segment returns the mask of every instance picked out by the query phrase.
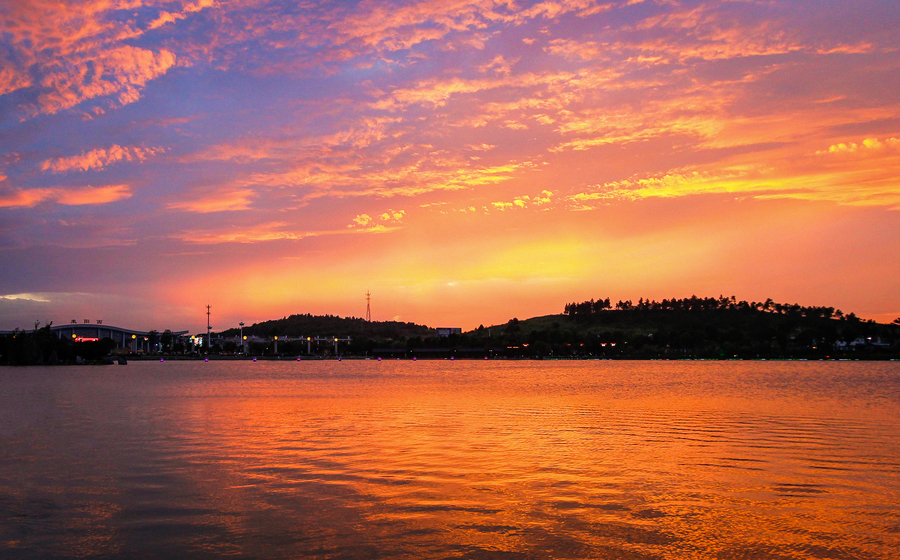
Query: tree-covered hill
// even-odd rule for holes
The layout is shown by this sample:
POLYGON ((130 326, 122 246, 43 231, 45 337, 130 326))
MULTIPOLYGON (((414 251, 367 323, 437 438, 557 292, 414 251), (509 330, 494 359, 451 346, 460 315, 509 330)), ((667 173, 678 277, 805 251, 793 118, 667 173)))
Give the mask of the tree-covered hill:
MULTIPOLYGON (((243 331, 244 335, 261 337, 284 336, 292 337, 301 336, 328 336, 392 340, 397 340, 417 336, 427 336, 434 333, 433 329, 422 325, 393 321, 366 321, 360 318, 350 317, 343 318, 333 315, 294 314, 281 319, 265 321, 244 327, 243 331)), ((230 337, 238 334, 239 328, 223 331, 221 335, 230 337)))
POLYGON ((620 301, 613 305, 608 298, 565 304, 563 315, 554 315, 519 321, 515 319, 506 324, 468 333, 463 336, 482 337, 486 331, 501 338, 507 346, 520 346, 519 351, 531 355, 587 355, 642 358, 743 358, 900 357, 900 320, 887 324, 859 320, 853 313, 845 314, 833 308, 776 303, 770 299, 763 302, 738 301, 735 297, 703 298, 693 297, 682 299, 620 301))

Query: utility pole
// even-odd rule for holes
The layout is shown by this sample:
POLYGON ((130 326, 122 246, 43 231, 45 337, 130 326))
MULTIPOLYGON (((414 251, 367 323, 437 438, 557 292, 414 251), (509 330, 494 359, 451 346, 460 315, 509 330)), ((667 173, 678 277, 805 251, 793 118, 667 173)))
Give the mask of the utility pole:
POLYGON ((338 343, 339 341, 350 342, 351 338, 349 336, 345 338, 342 338, 334 337, 334 355, 338 357, 338 343))
POLYGON ((206 338, 207 346, 207 353, 211 347, 210 330, 211 332, 210 321, 210 310, 211 306, 209 304, 206 306, 207 310, 207 340, 206 338))

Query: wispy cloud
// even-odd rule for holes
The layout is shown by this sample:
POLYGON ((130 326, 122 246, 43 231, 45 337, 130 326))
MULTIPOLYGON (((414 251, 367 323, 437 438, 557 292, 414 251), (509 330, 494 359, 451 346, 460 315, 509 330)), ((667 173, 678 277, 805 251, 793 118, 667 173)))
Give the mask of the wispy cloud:
POLYGON ((149 25, 149 29, 156 29, 168 23, 173 23, 186 18, 191 14, 196 13, 206 8, 211 8, 218 7, 218 2, 215 0, 198 0, 195 2, 187 3, 180 12, 175 12, 161 11, 158 18, 152 21, 149 25))
POLYGON ((127 185, 111 185, 99 187, 61 188, 11 189, 0 191, 0 208, 33 207, 43 202, 50 201, 60 204, 72 206, 105 204, 125 199, 132 196, 131 188, 127 185))
POLYGON ((19 293, 17 294, 12 294, 0 295, 0 299, 7 300, 18 300, 35 302, 44 303, 49 303, 51 300, 47 296, 42 294, 28 293, 19 293))
POLYGON ((86 100, 109 97, 120 106, 132 103, 140 98, 140 90, 150 81, 164 74, 176 64, 176 56, 172 51, 164 49, 155 50, 126 44, 127 40, 140 36, 142 32, 132 21, 119 21, 111 16, 115 11, 140 8, 140 0, 90 0, 62 5, 48 0, 10 3, 2 13, 9 56, 0 77, 0 94, 21 90, 32 90, 33 101, 19 107, 28 116, 58 112, 72 107, 86 100))
POLYGON ((189 199, 169 203, 166 207, 172 210, 176 210, 199 213, 225 212, 246 210, 250 208, 252 200, 256 195, 252 190, 244 188, 229 188, 204 188, 191 194, 189 199))
POLYGON ((115 144, 108 148, 98 148, 78 155, 59 158, 46 159, 41 165, 41 169, 45 171, 49 170, 54 173, 62 173, 70 171, 84 171, 101 169, 120 161, 131 161, 143 162, 148 158, 164 152, 164 148, 123 147, 115 144))
POLYGON ((193 244, 251 243, 284 240, 297 240, 318 235, 316 232, 297 231, 292 229, 289 224, 281 222, 269 222, 252 226, 222 228, 218 230, 210 230, 188 229, 172 235, 172 237, 193 244))
POLYGON ((676 198, 708 194, 730 194, 764 199, 785 198, 812 201, 826 201, 849 206, 884 206, 900 208, 900 190, 896 185, 896 173, 900 171, 900 160, 892 164, 889 170, 882 169, 872 170, 852 168, 841 170, 799 172, 795 170, 778 170, 761 166, 725 169, 717 171, 676 171, 659 176, 638 178, 604 183, 584 192, 569 195, 567 199, 575 204, 575 209, 583 209, 595 203, 606 203, 617 200, 636 200, 648 198, 676 198))

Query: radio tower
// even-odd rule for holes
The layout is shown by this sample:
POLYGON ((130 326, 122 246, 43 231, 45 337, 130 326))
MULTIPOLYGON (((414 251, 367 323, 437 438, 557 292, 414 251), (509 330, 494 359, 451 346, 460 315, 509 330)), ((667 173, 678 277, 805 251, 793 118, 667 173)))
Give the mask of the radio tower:
POLYGON ((371 295, 369 291, 367 291, 366 296, 367 301, 366 318, 365 317, 366 322, 371 322, 371 318, 370 299, 370 295, 371 295))
POLYGON ((207 345, 207 349, 208 351, 211 346, 210 342, 210 329, 211 331, 210 322, 210 310, 211 306, 207 304, 206 309, 207 307, 207 337, 206 341, 207 345))

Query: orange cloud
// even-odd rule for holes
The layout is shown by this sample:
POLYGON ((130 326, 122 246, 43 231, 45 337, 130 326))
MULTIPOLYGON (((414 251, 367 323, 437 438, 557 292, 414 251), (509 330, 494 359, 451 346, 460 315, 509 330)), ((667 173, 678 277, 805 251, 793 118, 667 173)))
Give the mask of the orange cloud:
MULTIPOLYGON (((380 223, 375 223, 370 219, 363 228, 357 228, 352 225, 345 229, 306 231, 298 231, 287 222, 272 222, 241 227, 232 226, 217 230, 209 230, 189 229, 170 235, 174 239, 178 239, 188 243, 206 245, 232 243, 261 243, 274 241, 297 240, 313 237, 368 233, 385 233, 396 230, 397 226, 391 226, 380 223)), ((357 217, 364 222, 365 218, 357 217)))
POLYGON ((524 170, 534 167, 532 162, 510 163, 493 166, 486 165, 476 166, 466 159, 427 152, 423 153, 407 154, 415 158, 412 162, 402 166, 389 166, 391 162, 369 161, 363 163, 346 161, 340 157, 334 162, 317 158, 306 158, 292 165, 293 169, 281 172, 251 174, 248 178, 238 180, 239 184, 247 188, 258 188, 263 186, 282 189, 307 188, 297 195, 302 201, 329 196, 338 198, 372 196, 384 197, 421 195, 432 191, 465 189, 504 182, 511 179, 524 170))
POLYGON ((0 208, 32 207, 43 201, 52 197, 55 192, 51 189, 17 189, 0 193, 0 208))
POLYGON ((16 68, 7 61, 0 58, 0 96, 10 93, 19 89, 30 87, 33 83, 29 75, 24 72, 16 68))
POLYGON ((179 210, 198 213, 206 213, 248 210, 251 202, 255 195, 254 191, 244 188, 219 188, 217 189, 205 189, 201 191, 191 200, 170 203, 166 207, 173 210, 179 210))
POLYGON ((179 20, 187 18, 190 14, 198 12, 206 8, 211 8, 218 7, 218 3, 214 0, 199 0, 195 3, 190 3, 184 6, 183 11, 179 13, 172 13, 164 11, 160 12, 159 17, 150 23, 149 29, 156 29, 168 23, 174 23, 179 20))
POLYGON ((319 235, 315 232, 302 232, 292 231, 287 223, 280 222, 271 222, 252 226, 232 227, 218 231, 186 230, 173 235, 170 237, 194 244, 248 243, 284 240, 296 240, 319 235))
POLYGON ((54 113, 71 107, 85 100, 102 96, 115 95, 120 105, 131 104, 140 98, 140 89, 149 81, 163 74, 175 64, 176 58, 172 52, 165 50, 157 52, 130 46, 123 46, 109 50, 104 50, 92 55, 86 55, 70 60, 59 60, 46 66, 47 72, 41 81, 41 87, 50 90, 38 96, 37 106, 33 109, 33 113, 54 113), (91 79, 86 77, 92 73, 100 77, 91 79))
POLYGON ((17 189, 0 195, 0 207, 12 208, 17 207, 32 207, 45 201, 55 201, 60 204, 67 205, 92 205, 109 203, 128 198, 132 196, 131 189, 126 185, 109 185, 111 186, 96 187, 68 188, 70 189, 55 188, 17 189))
POLYGON ((412 104, 422 104, 434 107, 442 107, 454 95, 474 93, 501 88, 530 88, 564 83, 574 77, 572 73, 558 72, 543 74, 527 74, 490 79, 466 79, 458 78, 425 80, 410 88, 399 88, 393 91, 384 99, 375 103, 373 108, 395 110, 412 104))
POLYGON ((704 171, 677 170, 660 176, 638 178, 609 182, 596 186, 590 191, 570 195, 566 198, 574 204, 573 209, 589 208, 594 203, 607 203, 612 200, 634 200, 648 198, 673 198, 704 194, 732 194, 762 199, 787 198, 812 201, 826 201, 849 206, 884 206, 900 208, 900 191, 895 177, 900 176, 900 158, 874 170, 867 167, 848 167, 844 169, 793 170, 759 166, 742 166, 704 171))
POLYGON ((510 201, 501 201, 493 202, 489 205, 494 209, 502 211, 517 208, 521 209, 544 206, 550 204, 554 193, 548 190, 544 190, 540 195, 530 196, 532 195, 520 195, 515 197, 510 201))
POLYGON ((817 151, 816 154, 829 154, 852 153, 862 151, 889 149, 900 149, 900 139, 892 137, 882 141, 877 138, 866 138, 859 144, 853 142, 833 144, 826 150, 817 151))
POLYGON ((389 224, 394 224, 390 229, 395 229, 397 224, 400 224, 406 215, 406 210, 401 210, 397 211, 392 209, 373 217, 365 213, 357 215, 347 227, 349 229, 359 230, 359 228, 364 228, 369 231, 377 231, 382 232, 387 230, 389 224))
POLYGON ((140 98, 140 89, 149 81, 163 74, 175 64, 175 53, 164 49, 156 52, 122 43, 141 35, 142 31, 135 28, 132 21, 121 21, 108 15, 113 11, 135 9, 143 3, 139 0, 90 0, 62 5, 52 0, 34 0, 27 2, 14 2, 4 14, 3 24, 13 55, 0 73, 0 95, 25 88, 35 88, 37 94, 35 102, 21 108, 27 116, 56 112, 70 108, 86 100, 110 95, 121 105, 132 103, 140 98), (35 80, 25 77, 32 74, 36 68, 35 80))
POLYGON ((69 171, 85 171, 93 169, 100 169, 119 161, 136 161, 143 162, 149 157, 164 152, 164 148, 153 148, 123 147, 115 144, 108 149, 98 148, 79 155, 45 160, 40 167, 45 171, 49 170, 54 173, 61 173, 69 171))

